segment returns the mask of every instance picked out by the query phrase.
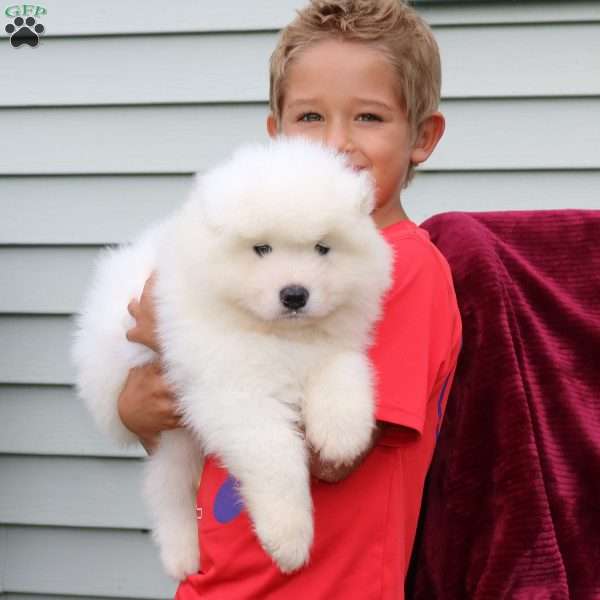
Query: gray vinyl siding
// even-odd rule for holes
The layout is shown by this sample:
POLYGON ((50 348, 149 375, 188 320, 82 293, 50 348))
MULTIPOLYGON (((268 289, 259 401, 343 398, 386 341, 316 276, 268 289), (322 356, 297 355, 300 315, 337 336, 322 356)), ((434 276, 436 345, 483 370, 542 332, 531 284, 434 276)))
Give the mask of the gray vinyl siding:
MULTIPOLYGON (((0 255, 0 549, 0 595, 3 600, 37 600, 69 596, 79 599, 170 598, 176 586, 163 575, 147 530, 150 524, 140 497, 142 449, 122 451, 97 432, 72 390, 73 373, 68 358, 73 313, 78 309, 99 246, 127 240, 182 202, 194 171, 206 169, 244 140, 266 140, 268 81, 267 61, 279 30, 304 1, 276 0, 215 2, 202 0, 91 2, 54 0, 40 3, 47 8, 46 32, 37 48, 11 48, 1 22, 0 33, 0 255)), ((408 215, 418 223, 438 212, 600 207, 600 2, 422 1, 416 6, 433 26, 443 55, 443 110, 448 129, 437 149, 402 196, 408 215)))

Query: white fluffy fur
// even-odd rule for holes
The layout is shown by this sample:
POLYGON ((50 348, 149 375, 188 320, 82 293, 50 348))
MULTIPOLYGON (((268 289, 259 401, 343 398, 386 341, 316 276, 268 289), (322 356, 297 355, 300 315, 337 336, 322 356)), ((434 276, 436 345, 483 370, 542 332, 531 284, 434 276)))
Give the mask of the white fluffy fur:
POLYGON ((124 444, 137 441, 118 419, 117 398, 130 368, 152 359, 152 351, 127 341, 124 333, 133 323, 125 308, 131 298, 139 296, 146 279, 154 268, 158 275, 155 291, 159 339, 169 381, 175 388, 187 428, 162 432, 158 449, 147 461, 144 491, 154 520, 154 532, 167 573, 181 579, 199 568, 195 504, 196 486, 204 454, 215 453, 240 484, 239 490, 253 522, 259 541, 284 573, 305 565, 313 538, 313 526, 306 444, 298 428, 304 426, 307 439, 325 460, 341 463, 352 461, 369 443, 374 421, 372 373, 366 353, 373 325, 380 315, 381 297, 390 284, 392 256, 389 246, 377 231, 369 215, 373 207, 373 184, 367 172, 355 173, 346 166, 343 156, 304 138, 280 138, 265 145, 253 144, 242 147, 230 159, 195 180, 188 202, 168 221, 148 231, 135 244, 107 252, 101 259, 79 320, 73 352, 79 392, 102 429, 124 444), (280 290, 292 284, 303 286, 309 291, 308 304, 294 314, 280 300, 280 290), (258 257, 254 245, 271 245, 272 252, 258 257), (316 243, 331 248, 325 256, 317 252, 316 243))

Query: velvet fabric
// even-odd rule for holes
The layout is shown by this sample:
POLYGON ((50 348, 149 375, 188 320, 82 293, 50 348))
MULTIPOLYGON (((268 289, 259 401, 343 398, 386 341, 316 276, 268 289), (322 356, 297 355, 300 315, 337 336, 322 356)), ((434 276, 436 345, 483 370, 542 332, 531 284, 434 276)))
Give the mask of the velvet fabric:
POLYGON ((440 213, 421 224, 451 266, 463 325, 463 344, 443 423, 426 484, 419 524, 406 584, 406 600, 591 600, 600 598, 600 210, 565 210, 440 213))

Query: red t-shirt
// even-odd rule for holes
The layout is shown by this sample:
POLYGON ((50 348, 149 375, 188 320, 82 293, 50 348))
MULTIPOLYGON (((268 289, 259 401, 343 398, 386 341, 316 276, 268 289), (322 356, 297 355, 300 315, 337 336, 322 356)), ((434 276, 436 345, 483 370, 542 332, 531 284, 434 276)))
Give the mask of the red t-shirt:
POLYGON ((282 574, 257 542, 248 515, 235 491, 235 481, 213 456, 207 457, 197 496, 198 523, 200 535, 201 570, 180 584, 175 600, 403 600, 405 579, 417 524, 425 476, 429 466, 453 377, 461 343, 462 326, 449 267, 444 257, 431 242, 427 231, 406 219, 380 230, 395 251, 394 282, 385 299, 383 315, 376 327, 374 342, 369 351, 376 378, 376 419, 405 427, 387 429, 361 465, 340 483, 330 484, 311 478, 311 489, 314 506, 314 541, 308 565, 289 575, 282 574))

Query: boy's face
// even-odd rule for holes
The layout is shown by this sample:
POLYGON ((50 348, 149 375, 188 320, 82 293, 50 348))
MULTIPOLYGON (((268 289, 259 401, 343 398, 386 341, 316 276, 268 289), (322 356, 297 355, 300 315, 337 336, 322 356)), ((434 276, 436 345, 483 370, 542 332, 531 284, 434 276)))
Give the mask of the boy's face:
POLYGON ((319 140, 347 155, 349 161, 354 169, 368 169, 376 182, 376 208, 372 216, 380 227, 406 217, 399 200, 401 189, 411 162, 420 163, 432 152, 433 147, 424 155, 422 147, 412 143, 409 125, 399 97, 397 78, 393 68, 381 52, 360 42, 325 40, 317 43, 302 51, 289 67, 282 106, 281 127, 279 131, 272 115, 268 116, 267 127, 271 138, 280 133, 291 136, 300 135, 319 140))

